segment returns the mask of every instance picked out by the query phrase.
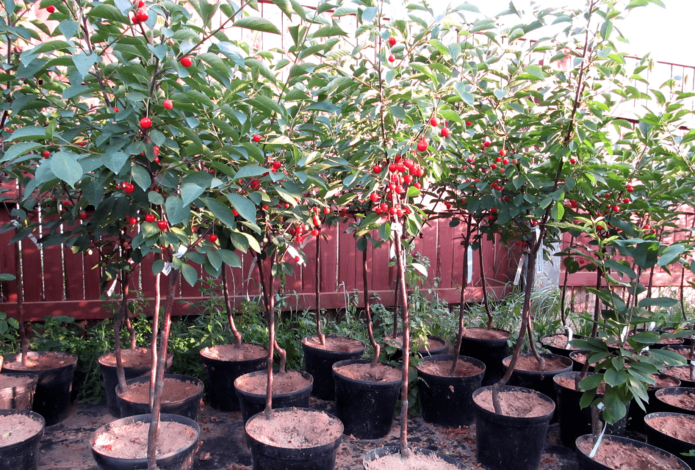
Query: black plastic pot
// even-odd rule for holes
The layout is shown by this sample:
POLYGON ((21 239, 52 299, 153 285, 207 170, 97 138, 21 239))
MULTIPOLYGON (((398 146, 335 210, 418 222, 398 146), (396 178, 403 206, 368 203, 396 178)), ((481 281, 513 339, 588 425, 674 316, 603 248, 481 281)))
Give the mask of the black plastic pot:
POLYGON ((8 410, 12 409, 23 410, 31 410, 35 391, 37 386, 38 376, 34 374, 12 374, 13 377, 26 377, 29 381, 22 385, 0 389, 0 410, 8 410))
POLYGON ((36 374, 38 378, 32 409, 44 417, 47 427, 58 423, 66 417, 70 403, 73 376, 77 363, 77 356, 68 353, 48 352, 28 352, 28 358, 34 358, 45 355, 62 355, 71 363, 52 369, 14 370, 7 367, 8 363, 15 362, 18 355, 11 355, 6 357, 3 373, 19 375, 36 374))
MULTIPOLYGON (((671 456, 673 455, 652 445, 646 443, 623 437, 615 436, 605 436, 605 434, 603 439, 633 446, 636 448, 647 448, 653 451, 666 456, 671 456)), ((576 452, 580 470, 614 470, 613 468, 606 466, 595 461, 577 447, 576 448, 576 452)), ((677 456, 673 456, 677 458, 679 466, 668 470, 691 470, 691 468, 677 456)), ((585 435, 580 437, 576 441, 577 444, 582 441, 588 440, 592 442, 592 435, 585 435)))
POLYGON ((3 469, 14 470, 37 470, 38 466, 39 449, 39 445, 43 435, 45 427, 45 421, 43 417, 37 413, 27 410, 0 410, 0 416, 6 416, 20 414, 40 422, 42 426, 38 433, 22 441, 6 446, 0 446, 0 464, 3 469))
MULTIPOLYGON (((557 399, 553 378, 557 374, 572 371, 573 362, 570 358, 553 354, 541 353, 540 356, 547 360, 561 358, 565 366, 563 369, 547 371, 536 371, 514 370, 509 381, 509 385, 518 386, 535 390, 549 397, 555 402, 557 399)), ((511 355, 503 360, 505 371, 511 359, 511 355)), ((522 357, 534 357, 532 353, 519 355, 522 357)))
POLYGON ((689 394, 695 397, 695 388, 685 387, 673 387, 663 388, 655 392, 656 408, 659 412, 669 412, 695 415, 695 410, 692 410, 675 406, 664 402, 662 398, 668 395, 682 395, 689 394))
MULTIPOLYGON (((317 447, 297 449, 282 448, 269 445, 256 440, 247 431, 246 435, 252 455, 252 470, 333 470, 335 466, 336 454, 342 439, 342 434, 333 442, 317 447)), ((306 412, 321 414, 325 414, 339 422, 337 418, 327 413, 317 410, 305 409, 306 412)), ((277 408, 275 414, 294 410, 291 408, 277 408)), ((260 413, 257 419, 266 419, 260 413)))
POLYGON ((677 349, 684 348, 689 350, 690 347, 685 345, 685 340, 681 337, 679 343, 657 343, 651 346, 651 348, 656 349, 662 349, 666 348, 677 349))
MULTIPOLYGON (((667 388, 665 387, 661 387, 649 386, 647 391, 649 399, 648 403, 643 403, 646 409, 646 413, 637 405, 629 407, 628 418, 628 429, 643 433, 645 429, 645 424, 644 419, 646 414, 655 413, 658 409, 657 400, 655 396, 656 392, 662 388, 667 388)), ((678 383, 671 386, 679 387, 681 382, 677 379, 660 373, 660 377, 674 380, 678 383)))
MULTIPOLYGON (((107 456, 94 451, 95 440, 101 433, 106 432, 111 428, 130 424, 136 422, 151 423, 151 414, 146 414, 119 419, 97 429, 92 435, 90 442, 93 457, 97 464, 99 470, 146 470, 148 467, 146 458, 138 459, 126 459, 107 456)), ((186 446, 174 452, 156 457, 156 462, 158 470, 189 470, 193 468, 194 460, 194 452, 197 446, 200 429, 195 421, 180 415, 160 414, 160 422, 177 422, 193 428, 196 434, 195 438, 186 446)))
MULTIPOLYGON (((435 340, 441 342, 444 346, 434 349, 420 349, 417 351, 418 355, 422 357, 426 357, 438 355, 443 354, 446 349, 446 341, 439 337, 431 335, 427 335, 429 340, 435 340)), ((400 361, 402 358, 402 347, 397 349, 394 353, 389 356, 389 360, 394 361, 400 361)), ((413 343, 411 339, 411 352, 413 352, 413 343)))
POLYGON ((207 396, 210 404, 214 409, 225 412, 231 412, 240 410, 239 400, 234 385, 234 381, 239 377, 248 373, 265 369, 267 364, 267 355, 260 358, 241 361, 228 361, 211 358, 203 354, 201 349, 200 356, 206 370, 206 380, 207 396))
MULTIPOLYGON (((368 451, 363 458, 363 468, 366 469, 366 462, 372 461, 380 457, 396 454, 400 454, 400 447, 396 446, 385 446, 368 451)), ((469 470, 469 467, 462 463, 446 455, 424 448, 419 449, 410 449, 411 452, 429 456, 434 456, 455 467, 462 470, 469 470)))
MULTIPOLYGON (((578 372, 582 371, 583 364, 577 360, 576 361, 575 355, 580 354, 585 354, 589 355, 591 351, 583 350, 576 350, 570 352, 569 357, 573 361, 572 370, 578 372)), ((593 372, 595 367, 589 366, 588 372, 593 372)), ((588 360, 588 355, 587 358, 588 360)))
MULTIPOLYGON (((560 385, 557 381, 558 378, 568 378, 573 381, 580 372, 565 372, 557 375, 553 378, 555 387, 557 394, 557 415, 559 418, 560 432, 560 436, 562 444, 568 447, 573 447, 577 438, 591 432, 591 408, 580 408, 580 400, 584 392, 570 389, 560 385)), ((627 414, 623 419, 612 425, 608 425, 606 432, 607 435, 624 435, 627 421, 627 414)), ((628 403, 628 410, 632 408, 628 403)), ((603 396, 598 394, 597 397, 603 396)))
MULTIPOLYGON (((543 416, 537 417, 515 417, 500 415, 485 409, 474 402, 476 413, 476 445, 478 462, 489 470, 538 470, 545 444, 548 427, 555 408, 554 402, 548 397, 534 390, 519 387, 507 386, 501 386, 500 392, 513 391, 531 394, 537 396, 553 405, 553 411, 543 416)), ((491 387, 484 387, 473 393, 473 400, 486 389, 490 391, 491 387)))
POLYGON ((662 372, 663 374, 671 376, 678 379, 681 383, 681 386, 684 387, 695 388, 695 381, 690 380, 682 378, 680 375, 675 375, 673 371, 676 367, 680 368, 683 367, 689 372, 689 366, 676 366, 674 367, 669 367, 665 368, 662 372))
MULTIPOLYGON (((267 371, 256 371, 244 375, 238 378, 235 382, 235 390, 239 401, 243 422, 245 423, 252 417, 265 409, 266 394, 252 394, 244 391, 238 388, 237 381, 245 377, 250 377, 267 374, 267 371)), ((313 385, 313 377, 305 371, 297 371, 310 382, 309 385, 302 389, 294 392, 281 394, 273 394, 272 399, 272 408, 275 409, 295 407, 300 408, 308 408, 311 392, 313 385)), ((279 373, 274 370, 274 374, 279 373)))
POLYGON ((337 362, 333 366, 333 375, 335 383, 336 413, 343 424, 345 434, 352 435, 360 439, 374 439, 384 437, 390 430, 393 422, 396 403, 398 399, 402 380, 384 383, 357 381, 339 374, 335 370, 342 366, 358 363, 369 364, 371 360, 362 360, 354 359, 337 362))
MULTIPOLYGON (((352 359, 360 359, 363 355, 365 350, 365 346, 362 342, 362 349, 354 352, 347 352, 333 351, 311 347, 306 344, 302 340, 302 346, 304 354, 306 370, 314 379, 313 395, 324 400, 335 400, 335 384, 333 378, 332 366, 337 362, 352 359)), ((336 338, 336 336, 327 336, 327 338, 336 338)))
MULTIPOLYGON (((104 383, 105 396, 108 410, 111 415, 118 418, 122 417, 115 389, 118 384, 117 367, 103 363, 105 357, 115 353, 108 353, 99 357, 98 361, 104 383)), ((148 375, 152 369, 150 365, 145 367, 124 367, 124 371, 126 380, 148 375)), ((165 373, 169 373, 173 360, 173 353, 168 352, 167 357, 167 367, 165 373)), ((142 350, 147 348, 138 348, 142 350)), ((144 413, 135 413, 139 415, 144 413)), ((149 413, 148 409, 145 413, 149 413)))
POLYGON ((690 426, 695 428, 695 416, 676 413, 657 412, 646 415, 644 419, 647 438, 647 443, 657 447, 677 456, 690 466, 695 466, 695 456, 691 457, 681 455, 695 449, 695 444, 684 441, 668 435, 650 425, 650 420, 657 418, 668 417, 683 417, 691 422, 690 426))
MULTIPOLYGON (((502 360, 509 355, 508 338, 496 339, 482 339, 463 336, 460 353, 461 355, 480 360, 486 365, 486 371, 482 385, 484 386, 491 385, 498 382, 504 373, 504 368, 502 364, 502 360)), ((509 334, 506 330, 504 333, 509 334)))
MULTIPOLYGON (((459 361, 470 363, 482 369, 478 374, 464 377, 456 377, 442 376, 429 374, 418 369, 418 387, 423 420, 426 422, 451 427, 470 425, 474 420, 475 414, 472 398, 473 391, 480 389, 485 372, 485 364, 478 360, 459 355, 459 361)), ((423 362, 450 361, 454 359, 454 355, 437 355, 423 358, 423 362)))
MULTIPOLYGON (((560 355, 568 358, 571 352, 576 351, 576 349, 569 349, 561 348, 546 344, 544 341, 544 339, 554 336, 566 336, 566 335, 559 333, 554 334, 546 335, 540 338, 540 341, 544 348, 548 350, 553 354, 560 355)), ((584 339, 583 336, 574 335, 572 339, 584 339)))
MULTIPOLYGON (((195 421, 197 417, 199 404, 202 398, 204 389, 203 382, 193 377, 181 375, 169 374, 165 374, 163 378, 177 380, 183 382, 194 382, 199 388, 199 392, 192 396, 180 401, 172 402, 162 402, 161 407, 161 412, 167 414, 184 416, 195 421)), ((138 403, 126 400, 122 396, 120 392, 116 390, 116 394, 121 416, 122 418, 133 416, 149 414, 151 411, 149 403, 138 403)), ((145 383, 149 384, 150 380, 149 375, 128 380, 126 383, 129 386, 139 383, 145 383)))

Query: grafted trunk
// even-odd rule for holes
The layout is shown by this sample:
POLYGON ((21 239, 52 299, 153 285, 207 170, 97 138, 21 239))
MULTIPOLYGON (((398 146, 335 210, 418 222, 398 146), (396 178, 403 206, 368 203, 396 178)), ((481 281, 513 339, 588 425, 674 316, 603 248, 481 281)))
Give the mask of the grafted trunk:
MULTIPOLYGON (((157 352, 157 341, 159 329, 159 320, 161 297, 161 287, 160 283, 161 277, 161 272, 158 272, 155 277, 155 292, 154 307, 152 325, 151 354, 151 361, 153 368, 156 366, 158 357, 157 352)), ((152 409, 154 405, 154 398, 156 382, 156 375, 153 370, 150 376, 150 394, 149 398, 150 408, 152 409)))
POLYGON ((368 267, 367 258, 367 250, 366 247, 362 254, 363 270, 363 277, 365 306, 365 310, 367 317, 367 326, 370 343, 374 349, 374 355, 371 363, 371 367, 375 367, 378 363, 380 354, 380 346, 375 339, 373 331, 373 326, 371 314, 368 278, 367 271, 368 267))
POLYGON ((236 327, 234 318, 233 311, 229 294, 229 290, 227 276, 227 267, 223 265, 222 270, 223 288, 225 303, 226 310, 230 327, 231 330, 235 337, 236 343, 235 342, 236 347, 241 347, 242 343, 242 336, 236 327))
POLYGON ((460 308, 459 311, 459 326, 456 339, 456 348, 454 352, 454 357, 451 369, 449 375, 454 377, 458 362, 462 344, 462 340, 464 332, 465 294, 466 289, 468 285, 468 251, 470 244, 470 240, 472 229, 472 215, 469 214, 467 222, 466 234, 463 245, 464 249, 463 266, 463 271, 461 283, 460 308))
POLYGON ((410 345, 410 331, 407 295, 405 284, 405 268, 401 254, 403 251, 400 232, 395 232, 398 278, 401 289, 400 289, 402 305, 402 316, 401 314, 403 337, 403 354, 402 377, 401 402, 401 411, 400 415, 401 423, 400 448, 402 458, 408 458, 410 454, 407 437, 408 429, 408 421, 409 395, 408 391, 409 387, 409 367, 410 345))
POLYGON ((322 346, 325 346, 325 336, 322 332, 321 325, 321 305, 320 292, 321 270, 321 238, 320 233, 316 237, 316 253, 315 264, 316 268, 315 276, 316 314, 316 321, 317 335, 322 346))
POLYGON ((266 309, 267 320, 269 331, 269 341, 267 367, 267 379, 265 415, 267 419, 272 419, 273 415, 272 408, 273 372, 274 349, 277 345, 275 333, 275 310, 274 287, 274 278, 272 272, 272 268, 275 261, 276 253, 274 250, 270 258, 270 275, 267 286, 263 271, 263 260, 257 255, 257 262, 266 309))
POLYGON ((488 329, 492 328, 493 323, 494 319, 491 312, 489 305, 489 301, 488 296, 486 285, 484 265, 483 254, 483 249, 482 238, 479 248, 479 262, 481 274, 481 280, 483 296, 483 301, 487 317, 488 317, 487 327, 488 329))
POLYGON ((127 388, 125 374, 122 359, 121 339, 120 335, 123 319, 127 318, 128 312, 129 280, 129 273, 125 271, 121 271, 120 277, 121 285, 122 297, 120 306, 114 326, 115 342, 115 352, 117 367, 117 376, 120 390, 122 394, 127 388))
POLYGON ((15 243, 15 267, 17 286, 17 307, 18 313, 21 354, 21 361, 22 367, 27 368, 27 357, 29 350, 29 342, 26 333, 26 328, 24 320, 23 299, 24 294, 23 285, 23 277, 21 261, 21 254, 19 248, 19 243, 15 243))

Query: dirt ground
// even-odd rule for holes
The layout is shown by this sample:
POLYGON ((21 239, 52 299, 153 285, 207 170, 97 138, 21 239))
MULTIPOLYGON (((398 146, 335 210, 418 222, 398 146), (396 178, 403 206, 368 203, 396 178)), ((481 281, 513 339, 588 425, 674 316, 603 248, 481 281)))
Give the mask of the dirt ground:
MULTIPOLYGON (((101 405, 73 405, 67 419, 61 423, 47 428, 41 444, 39 470, 97 470, 92 457, 89 442, 92 433, 99 427, 115 419, 108 414, 106 407, 101 405)), ((245 442, 240 413, 228 413, 218 412, 206 405, 200 412, 198 419, 201 431, 195 469, 204 470, 251 470, 251 457, 245 442)), ((475 426, 456 429, 449 429, 424 423, 420 418, 410 418, 409 423, 409 440, 413 447, 426 448, 447 454, 465 463, 472 469, 483 469, 476 463, 475 450, 475 426)), ((390 433, 381 440, 360 440, 345 435, 338 452, 336 470, 353 470, 362 469, 362 456, 371 448, 398 444, 400 420, 396 419, 390 433)), ((573 451, 559 444, 558 425, 551 425, 540 470, 578 470, 573 451)), ((310 407, 334 413, 334 403, 312 399, 310 407)))

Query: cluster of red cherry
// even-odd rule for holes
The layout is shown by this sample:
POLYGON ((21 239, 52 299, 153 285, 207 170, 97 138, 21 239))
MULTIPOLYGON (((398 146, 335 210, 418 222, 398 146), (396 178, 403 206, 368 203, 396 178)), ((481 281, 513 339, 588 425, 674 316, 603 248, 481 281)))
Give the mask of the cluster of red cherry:
MULTIPOLYGON (((402 184, 413 184, 411 185, 420 190, 422 186, 420 182, 414 181, 414 177, 422 177, 426 174, 424 168, 411 159, 404 159, 398 154, 392 163, 387 166, 390 173, 386 196, 391 202, 391 207, 385 202, 377 204, 381 197, 377 192, 372 192, 369 197, 371 202, 374 203, 374 212, 379 215, 386 214, 394 215, 400 217, 411 213, 409 207, 394 203, 398 196, 406 192, 402 184)), ((377 164, 373 169, 373 174, 380 174, 383 168, 377 164)))
POLYGON ((145 6, 145 2, 142 0, 137 1, 137 7, 140 9, 136 12, 135 12, 131 18, 132 24, 137 24, 146 22, 149 18, 148 13, 143 9, 145 6))

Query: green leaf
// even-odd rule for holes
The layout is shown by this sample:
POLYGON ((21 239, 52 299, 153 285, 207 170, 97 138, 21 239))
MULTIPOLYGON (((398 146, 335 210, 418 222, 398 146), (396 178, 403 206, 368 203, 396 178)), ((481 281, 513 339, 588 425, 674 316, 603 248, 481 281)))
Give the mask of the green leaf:
POLYGON ((474 96, 470 93, 466 91, 466 86, 463 82, 459 82, 454 85, 455 90, 464 101, 468 104, 472 106, 474 104, 475 100, 474 96))
POLYGON ((541 79, 545 78, 545 75, 541 67, 537 65, 530 65, 526 67, 525 71, 531 75, 537 78, 541 79))
POLYGON ((104 165, 115 174, 119 173, 128 159, 128 155, 122 152, 113 152, 104 154, 102 160, 104 165))
POLYGON ((166 200, 165 204, 165 208, 167 216, 171 225, 176 225, 181 223, 187 220, 190 215, 190 207, 183 204, 180 198, 176 196, 169 196, 166 200))
POLYGON ((621 400, 616 389, 610 389, 604 398, 605 409, 603 411, 602 417, 607 423, 612 424, 616 423, 625 416, 627 411, 626 406, 621 400))
POLYGON ((268 20, 264 18, 256 17, 247 17, 239 20, 234 23, 233 26, 247 29, 270 33, 276 34, 280 34, 280 32, 274 24, 268 20))
POLYGON ((619 386, 626 382, 629 376, 623 371, 617 371, 611 368, 604 373, 604 381, 609 385, 613 387, 619 386))
POLYGON ((283 109, 274 101, 262 95, 256 95, 255 98, 250 98, 245 101, 250 104, 255 108, 263 112, 270 114, 274 112, 284 116, 283 109))
POLYGON ((659 298, 648 298, 642 299, 639 303, 639 307, 643 307, 645 308, 651 306, 655 306, 664 308, 668 308, 674 306, 679 302, 675 299, 664 297, 659 298))
POLYGON ((254 177, 262 175, 268 171, 268 169, 257 165, 247 165, 239 169, 232 179, 233 180, 244 178, 254 177))
POLYGON ((659 267, 665 266, 679 259, 680 255, 685 251, 686 247, 682 244, 676 244, 668 247, 663 251, 657 263, 659 267))
POLYGON ((206 198, 205 202, 207 206, 213 213, 218 220, 223 223, 230 228, 234 229, 236 228, 235 219, 233 214, 229 208, 216 200, 211 198, 206 198))
POLYGON ((565 211, 564 206, 561 201, 556 201, 553 206, 551 210, 551 215, 553 219, 554 220, 558 221, 562 220, 565 211))
POLYGON ((93 18, 101 18, 122 23, 128 22, 128 18, 119 11, 115 6, 106 4, 101 4, 91 9, 86 15, 93 18))
POLYGON ((83 177, 83 171, 82 167, 77 160, 76 155, 66 152, 56 152, 50 159, 50 168, 54 175, 67 183, 68 185, 73 186, 83 177))
POLYGON ((37 126, 28 126, 17 129, 13 134, 11 134, 7 141, 15 141, 42 138, 46 138, 46 128, 37 126))
POLYGON ((240 258, 237 254, 232 251, 224 249, 221 249, 216 252, 221 258, 224 263, 231 267, 235 267, 239 268, 242 267, 240 258))
POLYGON ((139 186, 144 190, 147 191, 151 185, 151 179, 149 174, 146 169, 141 166, 136 164, 131 167, 131 172, 133 180, 139 186))
POLYGON ((245 197, 238 194, 224 194, 229 200, 242 218, 246 219, 246 220, 255 224, 256 220, 256 207, 252 201, 245 197))
POLYGON ((613 24, 609 19, 602 24, 600 31, 601 37, 605 40, 609 38, 612 32, 613 28, 613 24))
POLYGON ((32 142, 23 142, 14 145, 8 150, 5 153, 4 157, 0 160, 0 164, 2 162, 10 161, 17 157, 22 155, 34 149, 43 147, 43 145, 38 143, 32 142))
POLYGON ((580 388, 583 390, 593 390, 597 388, 603 381, 603 374, 593 374, 595 375, 590 375, 582 380, 580 383, 580 388))
POLYGON ((190 286, 194 286, 198 279, 198 272, 194 267, 184 263, 181 267, 181 271, 183 276, 190 286))
POLYGON ((670 366, 678 366, 686 364, 686 360, 684 356, 674 351, 666 349, 650 349, 648 353, 652 358, 661 363, 666 364, 670 366))
POLYGON ((183 204, 188 205, 201 195, 207 188, 209 188, 212 182, 213 176, 206 172, 195 172, 187 175, 183 180, 181 186, 181 195, 183 204))
POLYGON ((287 17, 291 19, 292 15, 292 9, 288 0, 270 0, 279 7, 287 16, 287 17))
POLYGON ((606 266, 627 276, 632 279, 636 279, 636 273, 630 267, 623 264, 614 260, 610 259, 605 262, 606 266))
POLYGON ((88 55, 84 52, 77 55, 73 55, 72 60, 77 70, 80 74, 83 80, 85 78, 92 66, 100 60, 99 56, 95 53, 88 55))

